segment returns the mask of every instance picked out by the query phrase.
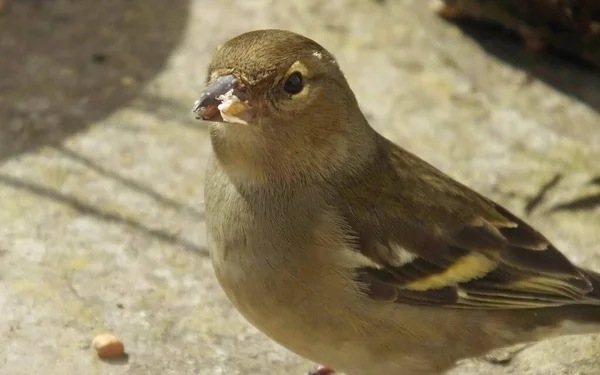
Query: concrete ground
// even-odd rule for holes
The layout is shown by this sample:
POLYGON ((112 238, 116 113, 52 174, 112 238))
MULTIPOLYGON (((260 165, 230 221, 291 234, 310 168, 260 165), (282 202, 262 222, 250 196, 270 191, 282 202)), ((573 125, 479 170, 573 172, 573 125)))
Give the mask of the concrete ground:
MULTIPOLYGON (((459 27, 436 18, 425 0, 334 0, 326 1, 224 0, 127 0, 8 0, 0 16, 0 286, 0 375, 45 374, 147 375, 152 374, 301 374, 311 365, 272 343, 245 322, 227 302, 215 281, 207 254, 202 203, 204 166, 209 150, 206 128, 188 112, 203 87, 205 69, 214 48, 231 36, 250 29, 270 27, 288 28, 316 39, 336 55, 373 125, 387 136, 452 175, 524 216, 576 262, 600 271, 600 79, 597 73, 554 56, 539 57, 523 50, 519 44, 479 27, 459 27), (113 331, 124 340, 129 357, 112 364, 98 359, 89 345, 95 333, 113 331)), ((556 339, 533 345, 504 366, 467 360, 452 374, 600 374, 600 342, 593 336, 556 339)))

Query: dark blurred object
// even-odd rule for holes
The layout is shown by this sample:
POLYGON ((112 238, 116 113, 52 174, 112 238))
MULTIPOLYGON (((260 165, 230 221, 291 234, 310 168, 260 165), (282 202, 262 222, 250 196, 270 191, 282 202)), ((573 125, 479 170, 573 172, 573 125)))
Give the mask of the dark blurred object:
POLYGON ((539 53, 548 47, 552 47, 558 51, 579 57, 600 67, 600 0, 439 0, 437 10, 440 15, 450 20, 471 19, 498 24, 521 35, 527 48, 539 53))

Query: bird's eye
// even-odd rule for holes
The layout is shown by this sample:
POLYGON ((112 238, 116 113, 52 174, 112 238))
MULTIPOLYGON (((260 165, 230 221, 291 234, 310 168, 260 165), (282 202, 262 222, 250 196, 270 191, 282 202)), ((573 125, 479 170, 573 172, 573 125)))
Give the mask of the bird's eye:
POLYGON ((283 87, 286 92, 292 95, 298 94, 303 90, 304 86, 303 77, 300 72, 295 72, 290 74, 285 82, 283 87))

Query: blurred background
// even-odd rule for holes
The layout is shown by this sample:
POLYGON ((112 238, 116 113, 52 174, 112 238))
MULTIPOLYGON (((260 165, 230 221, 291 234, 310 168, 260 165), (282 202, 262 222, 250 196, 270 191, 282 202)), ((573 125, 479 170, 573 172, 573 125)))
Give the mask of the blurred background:
MULTIPOLYGON (((203 176, 209 145, 205 124, 194 120, 189 110, 203 88, 206 67, 215 46, 242 32, 258 28, 286 28, 309 36, 330 50, 337 58, 372 125, 381 133, 463 182, 503 204, 536 226, 575 261, 600 271, 600 88, 597 10, 581 11, 584 1, 524 0, 519 7, 513 0, 448 0, 445 8, 425 0, 225 0, 217 1, 195 0, 0 0, 0 349, 0 375, 52 374, 301 374, 311 366, 264 338, 232 309, 216 283, 207 254, 203 210, 203 176), (99 361, 89 344, 96 333, 115 332, 124 341, 128 356, 113 362, 99 361), (466 16, 504 24, 511 32, 497 26, 461 19, 466 16), (552 6, 535 8, 533 3, 562 6, 565 14, 554 14, 552 6)), ((480 361, 466 361, 453 374, 597 374, 600 367, 600 341, 593 336, 553 340, 535 345, 504 366, 480 361)))

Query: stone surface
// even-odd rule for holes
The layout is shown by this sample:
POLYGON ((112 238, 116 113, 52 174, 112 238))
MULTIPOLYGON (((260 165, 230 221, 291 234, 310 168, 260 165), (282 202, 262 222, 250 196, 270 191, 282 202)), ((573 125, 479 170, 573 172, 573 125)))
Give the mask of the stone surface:
MULTIPOLYGON (((600 271, 600 79, 597 74, 551 56, 535 56, 504 37, 479 28, 461 28, 436 18, 426 1, 309 0, 305 1, 107 0, 11 0, 0 15, 0 325, 0 375, 49 374, 163 374, 302 374, 311 364, 274 345, 246 323, 229 305, 216 283, 207 255, 202 203, 204 166, 209 150, 206 128, 188 112, 203 86, 206 65, 214 48, 231 36, 250 29, 270 27, 289 28, 314 38, 335 54, 375 128, 443 170, 517 212, 542 231, 575 261, 600 271), (129 356, 115 363, 98 360, 90 344, 95 334, 110 331, 122 338, 129 356)), ((506 367, 469 359, 452 374, 600 374, 600 347, 594 335, 550 340, 526 348, 506 367)))

